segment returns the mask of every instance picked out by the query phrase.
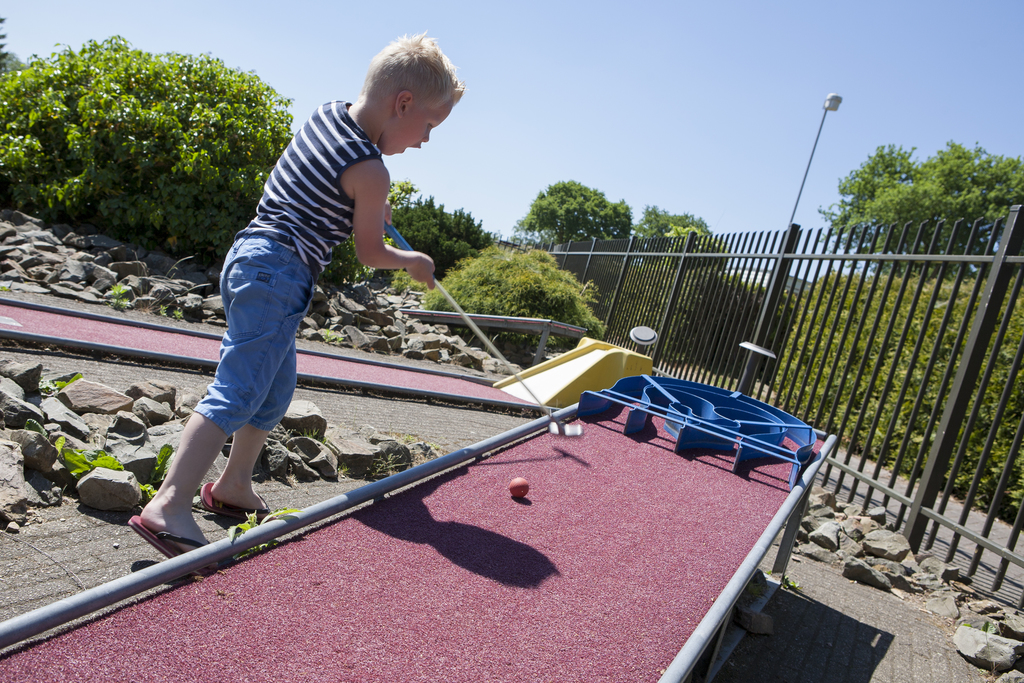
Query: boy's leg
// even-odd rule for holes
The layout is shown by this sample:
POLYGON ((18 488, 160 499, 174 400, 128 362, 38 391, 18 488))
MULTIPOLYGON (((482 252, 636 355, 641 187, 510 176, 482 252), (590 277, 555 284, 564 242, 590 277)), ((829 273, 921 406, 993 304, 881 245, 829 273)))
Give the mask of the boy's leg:
MULTIPOLYGON (((192 514, 192 503, 195 493, 213 462, 220 453, 228 436, 213 422, 199 413, 192 413, 183 432, 179 448, 171 463, 164 481, 156 495, 146 506, 141 515, 144 525, 152 532, 166 531, 179 536, 200 541, 205 538, 192 514)), ((182 546, 183 551, 193 549, 182 546)))
POLYGON ((248 424, 235 432, 227 465, 211 491, 218 501, 250 510, 258 509, 264 507, 264 502, 252 488, 252 477, 254 466, 261 452, 269 432, 248 424))

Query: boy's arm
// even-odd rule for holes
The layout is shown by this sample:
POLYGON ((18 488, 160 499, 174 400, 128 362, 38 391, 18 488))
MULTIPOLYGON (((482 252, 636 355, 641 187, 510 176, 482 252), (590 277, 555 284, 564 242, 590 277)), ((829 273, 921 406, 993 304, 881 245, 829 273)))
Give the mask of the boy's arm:
POLYGON ((425 283, 432 289, 434 265, 429 256, 420 252, 398 250, 383 242, 386 203, 390 187, 390 177, 383 163, 375 159, 361 162, 344 171, 341 180, 342 189, 354 202, 353 231, 352 235, 358 260, 366 266, 384 269, 406 269, 414 279, 425 283))

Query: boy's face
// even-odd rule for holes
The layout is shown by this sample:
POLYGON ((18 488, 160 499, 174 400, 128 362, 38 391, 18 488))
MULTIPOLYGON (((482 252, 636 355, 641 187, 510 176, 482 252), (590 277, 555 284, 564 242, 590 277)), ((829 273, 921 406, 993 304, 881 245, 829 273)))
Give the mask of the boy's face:
POLYGON ((396 98, 395 114, 385 127, 377 145, 383 155, 391 155, 403 153, 408 148, 420 148, 423 143, 429 141, 430 132, 445 120, 454 106, 449 104, 438 107, 432 107, 420 104, 409 91, 404 91, 396 98))

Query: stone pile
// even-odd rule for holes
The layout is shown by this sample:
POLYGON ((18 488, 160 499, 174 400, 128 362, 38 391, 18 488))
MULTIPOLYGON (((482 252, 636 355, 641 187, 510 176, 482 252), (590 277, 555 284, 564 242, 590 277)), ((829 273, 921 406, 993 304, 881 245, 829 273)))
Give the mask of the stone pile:
MULTIPOLYGON (((1008 672, 1024 652, 1024 616, 1019 611, 1001 606, 993 601, 978 598, 969 588, 970 578, 961 576, 959 568, 946 563, 927 553, 914 555, 907 539, 887 525, 887 510, 880 506, 863 512, 860 505, 839 506, 833 493, 817 485, 811 492, 808 511, 802 520, 794 553, 817 561, 842 566, 843 577, 901 596, 921 594, 925 609, 946 619, 955 627, 954 645, 966 660, 990 672, 1008 672)), ((1001 682, 1024 681, 1024 674, 1013 671, 1000 678, 1001 682)))
MULTIPOLYGON (((175 260, 165 254, 104 236, 92 225, 49 224, 17 211, 1 210, 0 215, 0 286, 12 291, 46 294, 77 301, 169 316, 181 320, 226 326, 219 290, 220 263, 203 268, 190 259, 175 260)), ((376 278, 368 283, 349 286, 317 285, 311 306, 297 333, 302 339, 342 344, 363 350, 459 365, 487 373, 506 374, 521 370, 520 365, 507 366, 441 325, 426 325, 399 311, 421 308, 422 293, 411 290, 399 293, 389 287, 387 281, 376 278)), ((528 363, 534 355, 531 348, 508 345, 501 352, 513 363, 528 363)))
MULTIPOLYGON (((180 394, 173 385, 152 381, 136 382, 122 391, 82 378, 72 380, 75 374, 46 377, 42 364, 21 363, 0 357, 0 412, 3 420, 0 431, 0 520, 11 533, 32 519, 32 508, 62 504, 63 494, 75 495, 82 504, 101 510, 135 510, 143 501, 142 485, 159 486, 153 475, 161 449, 169 445, 176 452, 186 420, 200 397, 188 393, 180 394), (89 452, 87 459, 94 460, 99 449, 116 460, 124 470, 97 467, 76 479, 64 458, 68 448, 89 452), (60 438, 64 440, 62 454, 56 448, 60 438)), ((430 444, 379 432, 370 425, 355 431, 330 426, 314 403, 297 399, 268 439, 258 461, 256 478, 305 479, 374 478, 407 468, 439 455, 430 444)), ((215 467, 222 468, 227 460, 219 458, 215 467)))

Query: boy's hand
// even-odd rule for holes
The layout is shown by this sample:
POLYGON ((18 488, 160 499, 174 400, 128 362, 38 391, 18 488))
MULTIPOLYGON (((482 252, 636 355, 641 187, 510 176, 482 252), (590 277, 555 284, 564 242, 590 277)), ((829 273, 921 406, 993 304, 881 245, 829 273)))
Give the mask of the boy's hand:
POLYGON ((433 275, 435 267, 432 259, 427 255, 420 252, 403 252, 414 258, 414 261, 405 267, 406 270, 413 279, 425 283, 429 289, 434 289, 434 277, 433 275))

